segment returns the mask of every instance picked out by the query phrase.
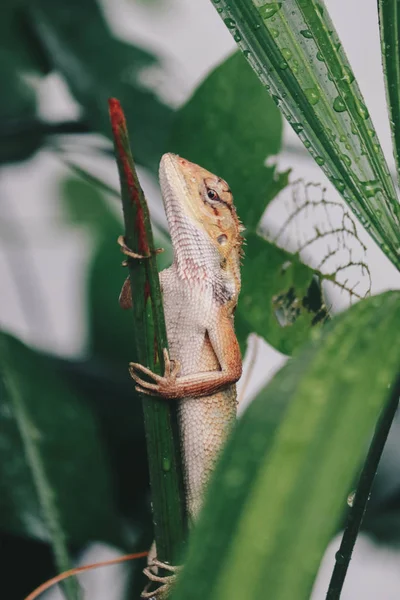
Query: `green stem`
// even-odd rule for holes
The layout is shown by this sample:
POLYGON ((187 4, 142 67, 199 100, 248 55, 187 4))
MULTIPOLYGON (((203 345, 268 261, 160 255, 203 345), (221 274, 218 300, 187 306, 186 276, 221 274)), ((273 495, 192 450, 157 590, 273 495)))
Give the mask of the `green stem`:
MULTIPOLYGON (((146 258, 141 259, 127 258, 133 300, 134 334, 137 361, 157 372, 163 372, 164 366, 162 349, 168 347, 161 293, 149 212, 146 201, 138 180, 130 148, 124 114, 118 101, 112 98, 109 103, 115 150, 119 170, 125 226, 125 242, 132 251, 146 258)), ((159 398, 146 396, 143 400, 143 406, 152 496, 154 527, 158 559, 175 565, 181 551, 186 531, 181 465, 179 451, 176 404, 159 398)))
POLYGON ((336 554, 336 563, 332 575, 325 600, 338 600, 340 597, 354 547, 363 519, 380 459, 399 403, 400 391, 400 375, 393 387, 387 406, 383 411, 377 425, 357 486, 353 505, 348 515, 346 524, 339 550, 336 554))

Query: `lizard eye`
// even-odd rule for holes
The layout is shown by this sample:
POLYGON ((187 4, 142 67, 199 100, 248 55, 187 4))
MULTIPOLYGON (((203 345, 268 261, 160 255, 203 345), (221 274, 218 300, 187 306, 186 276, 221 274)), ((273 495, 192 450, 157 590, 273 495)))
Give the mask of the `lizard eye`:
POLYGON ((214 201, 215 201, 219 200, 219 196, 217 192, 216 191, 212 189, 208 189, 207 194, 208 198, 214 201))

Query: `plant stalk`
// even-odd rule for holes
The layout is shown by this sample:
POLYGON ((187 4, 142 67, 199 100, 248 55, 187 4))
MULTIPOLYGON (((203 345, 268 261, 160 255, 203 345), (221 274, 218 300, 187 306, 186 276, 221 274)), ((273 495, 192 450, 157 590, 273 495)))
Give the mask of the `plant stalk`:
MULTIPOLYGON (((119 102, 114 99, 109 99, 109 106, 115 149, 119 172, 125 227, 125 243, 135 253, 142 256, 142 259, 127 257, 127 261, 133 300, 134 329, 132 333, 136 347, 136 361, 159 373, 164 373, 163 349, 168 347, 161 293, 149 212, 145 197, 137 176, 130 146, 124 114, 119 102)), ((183 484, 178 437, 176 403, 155 397, 145 396, 143 400, 143 406, 152 498, 154 528, 158 559, 175 565, 182 550, 186 532, 183 492, 183 484)))
POLYGON ((356 489, 353 504, 347 516, 347 520, 340 547, 335 557, 336 561, 325 600, 336 600, 340 598, 344 582, 357 538, 365 513, 376 473, 399 402, 400 394, 400 374, 394 385, 386 407, 385 407, 377 424, 375 431, 356 489))

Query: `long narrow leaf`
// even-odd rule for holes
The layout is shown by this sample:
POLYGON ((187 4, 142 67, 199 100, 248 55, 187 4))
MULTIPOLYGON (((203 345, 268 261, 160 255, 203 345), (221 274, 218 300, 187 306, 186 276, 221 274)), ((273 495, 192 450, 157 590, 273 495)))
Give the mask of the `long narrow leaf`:
POLYGON ((393 149, 398 175, 400 178, 400 56, 399 41, 400 19, 400 6, 398 0, 378 0, 380 30, 383 68, 385 77, 386 92, 392 136, 393 149))
POLYGON ((390 385, 397 377, 400 365, 400 344, 398 338, 400 323, 400 292, 391 292, 364 300, 335 319, 295 358, 290 361, 251 405, 233 433, 214 475, 189 551, 185 568, 173 599, 240 600, 244 598, 270 598, 274 600, 308 600, 321 558, 346 506, 346 499, 378 417, 390 396, 390 385))
POLYGON ((319 165, 344 198, 358 218, 394 264, 400 269, 400 207, 384 157, 363 99, 326 8, 321 0, 286 0, 282 2, 266 2, 262 0, 213 0, 218 11, 249 62, 269 91, 286 118, 319 165))

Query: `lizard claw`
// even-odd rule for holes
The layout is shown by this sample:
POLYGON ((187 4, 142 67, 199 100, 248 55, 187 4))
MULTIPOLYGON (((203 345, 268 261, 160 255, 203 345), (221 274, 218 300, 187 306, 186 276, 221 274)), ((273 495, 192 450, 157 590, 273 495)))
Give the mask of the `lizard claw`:
MULTIPOLYGON (((126 245, 124 236, 120 235, 117 240, 118 245, 121 247, 121 250, 125 255, 135 259, 142 260, 150 257, 150 254, 144 255, 139 254, 134 252, 126 245)), ((164 252, 164 248, 158 248, 152 253, 157 254, 164 252)), ((122 266, 127 266, 128 264, 126 260, 122 261, 122 266)))
POLYGON ((141 594, 141 598, 161 600, 165 599, 176 579, 177 573, 181 570, 182 566, 173 566, 158 560, 155 557, 143 571, 143 573, 149 578, 149 582, 141 594), (168 571, 172 573, 171 575, 161 576, 157 575, 152 569, 158 569, 160 568, 168 571), (155 590, 150 592, 148 589, 152 582, 162 584, 155 590))
POLYGON ((163 376, 158 375, 148 368, 141 364, 131 362, 129 365, 129 371, 132 378, 138 385, 134 388, 140 393, 170 397, 176 382, 177 377, 180 370, 180 363, 175 360, 171 360, 169 356, 168 350, 164 348, 163 353, 165 367, 163 376), (140 375, 147 375, 151 381, 145 381, 140 375))
MULTIPOLYGON (((142 259, 149 258, 150 255, 142 255, 134 252, 126 245, 124 236, 120 235, 117 240, 118 245, 121 247, 121 251, 127 256, 131 257, 132 258, 141 260, 142 259)), ((126 266, 126 261, 123 261, 123 266, 126 266)))

